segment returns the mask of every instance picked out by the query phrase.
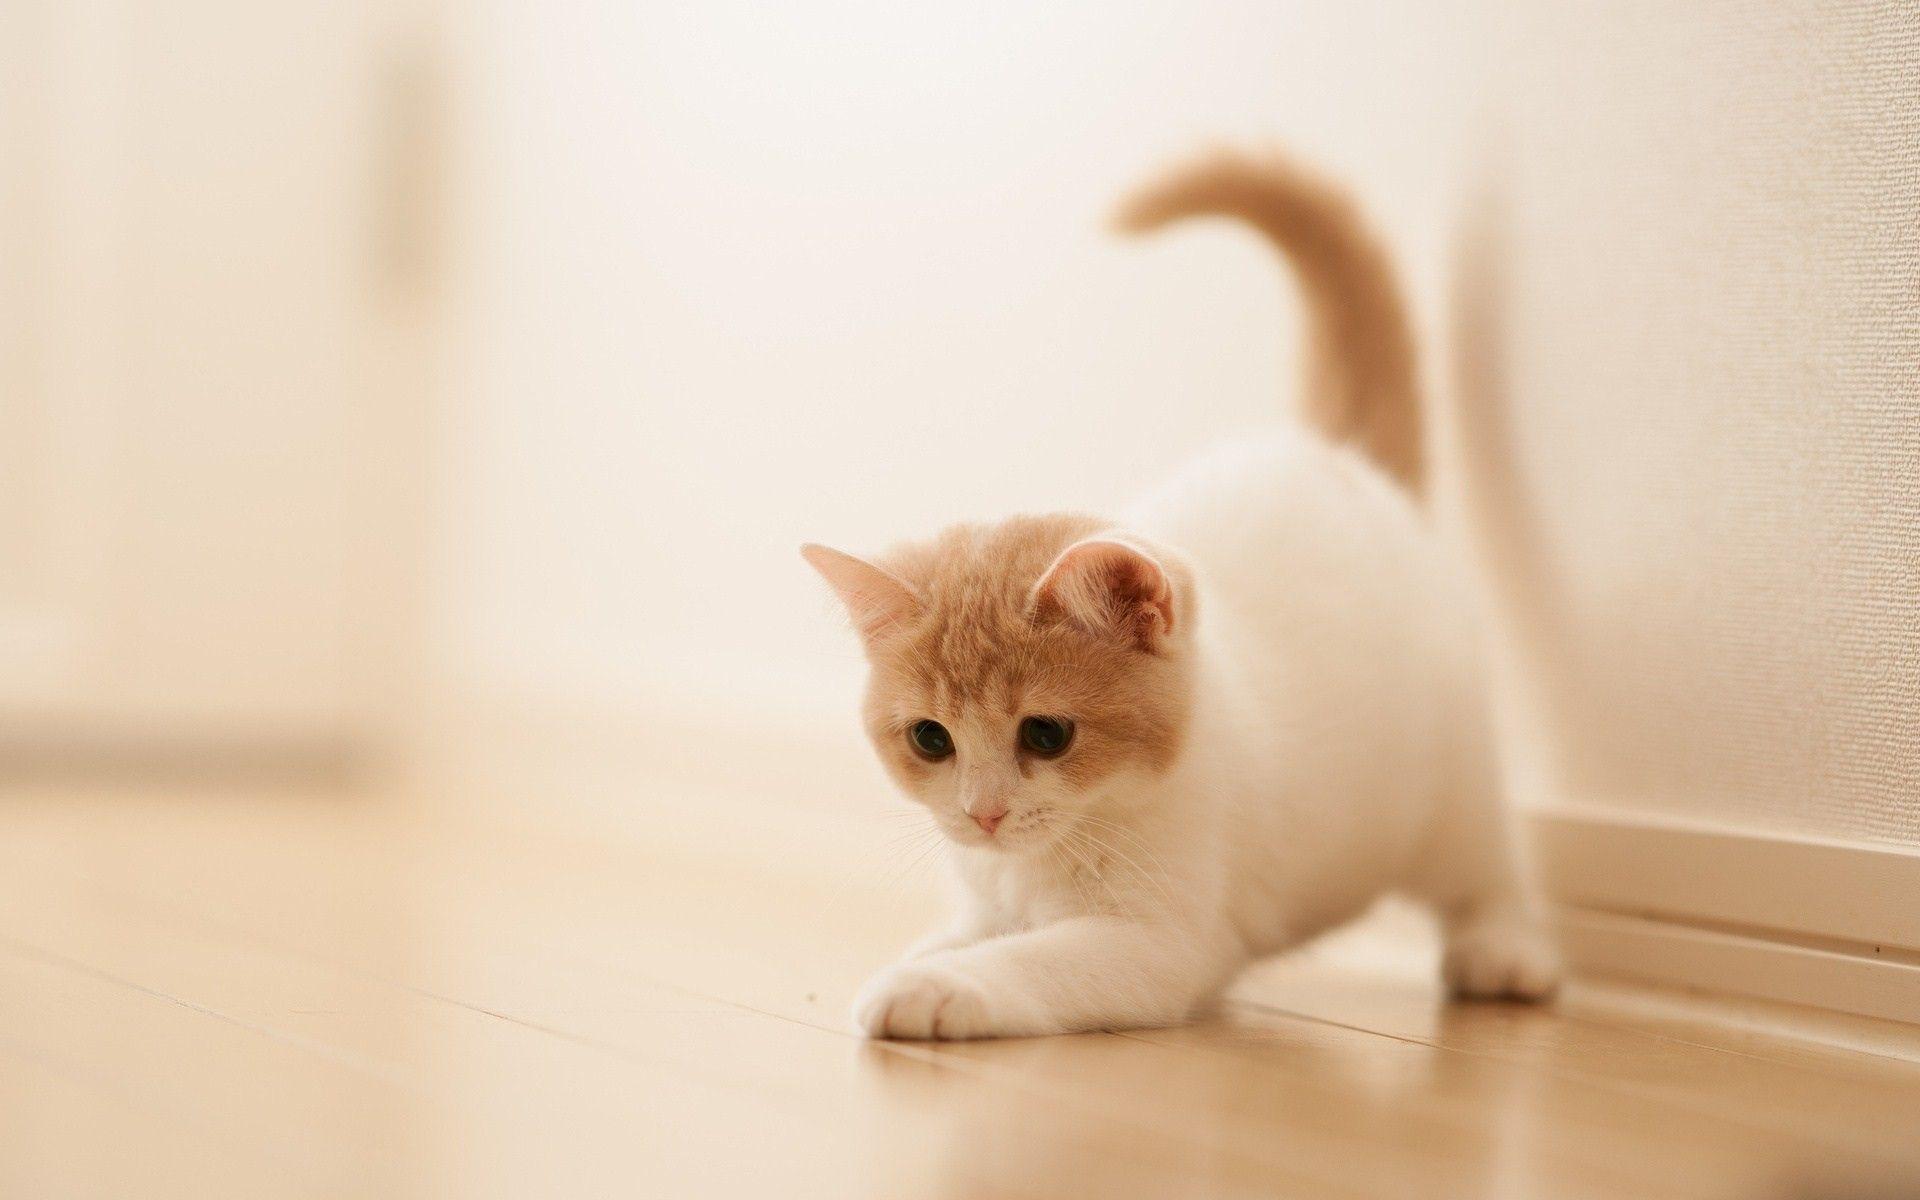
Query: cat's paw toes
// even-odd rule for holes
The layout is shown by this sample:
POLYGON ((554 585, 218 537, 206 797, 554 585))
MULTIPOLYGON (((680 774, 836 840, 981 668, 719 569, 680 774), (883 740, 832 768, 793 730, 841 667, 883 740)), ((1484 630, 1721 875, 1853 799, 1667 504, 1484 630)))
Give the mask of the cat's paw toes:
POLYGON ((854 1005, 854 1022, 860 1031, 871 1037, 901 1039, 963 1039, 995 1036, 1002 1032, 993 1026, 987 995, 983 986, 957 971, 916 962, 895 966, 873 979, 863 988, 854 1005))
POLYGON ((1509 999, 1536 1002, 1550 998, 1559 988, 1562 970, 1558 952, 1546 934, 1529 923, 1501 921, 1465 928, 1450 938, 1442 962, 1442 975, 1449 989, 1457 997, 1476 999, 1509 999))

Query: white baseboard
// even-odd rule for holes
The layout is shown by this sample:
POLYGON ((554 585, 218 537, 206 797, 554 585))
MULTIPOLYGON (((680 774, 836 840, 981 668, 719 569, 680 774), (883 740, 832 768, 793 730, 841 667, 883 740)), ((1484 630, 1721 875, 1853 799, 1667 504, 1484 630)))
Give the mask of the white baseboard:
POLYGON ((1577 972, 1634 979, 1768 999, 1920 1025, 1920 964, 1682 925, 1678 923, 1563 907, 1557 924, 1565 953, 1577 972))
POLYGON ((1920 1024, 1920 854, 1885 847, 1721 830, 1620 814, 1559 809, 1531 814, 1542 880, 1558 911, 1568 959, 1579 972, 1655 980, 1920 1024))

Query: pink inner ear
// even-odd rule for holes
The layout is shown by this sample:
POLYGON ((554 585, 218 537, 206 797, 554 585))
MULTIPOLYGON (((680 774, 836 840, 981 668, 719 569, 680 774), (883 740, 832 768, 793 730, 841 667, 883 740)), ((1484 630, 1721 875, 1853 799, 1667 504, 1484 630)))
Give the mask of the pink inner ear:
POLYGON ((809 543, 801 547, 801 554, 837 592, 858 632, 869 641, 919 611, 921 602, 918 592, 904 580, 865 560, 825 546, 809 543))
POLYGON ((1077 543, 1064 551, 1034 587, 1034 603, 1038 612, 1054 608, 1092 632, 1123 636, 1142 650, 1155 651, 1174 630, 1175 615, 1171 586, 1165 571, 1149 554, 1120 541, 1097 539, 1077 543))

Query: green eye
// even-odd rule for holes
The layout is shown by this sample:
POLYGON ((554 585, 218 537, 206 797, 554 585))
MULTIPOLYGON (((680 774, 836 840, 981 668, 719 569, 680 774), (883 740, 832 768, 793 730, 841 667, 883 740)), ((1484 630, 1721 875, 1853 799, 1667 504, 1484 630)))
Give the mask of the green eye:
POLYGON ((1023 746, 1034 754, 1051 757, 1064 752, 1072 740, 1073 726, 1071 722, 1056 718, 1035 716, 1023 719, 1019 728, 1020 739, 1023 746))
POLYGON ((908 728, 908 738, 915 751, 924 758, 935 761, 947 758, 953 753, 954 747, 950 732, 940 723, 930 720, 920 720, 908 728))

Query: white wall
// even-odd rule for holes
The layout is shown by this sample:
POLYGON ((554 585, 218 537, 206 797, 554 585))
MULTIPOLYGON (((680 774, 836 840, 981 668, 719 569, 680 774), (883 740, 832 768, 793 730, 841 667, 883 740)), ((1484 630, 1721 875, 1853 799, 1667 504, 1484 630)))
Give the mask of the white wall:
POLYGON ((1737 829, 1920 846, 1920 298, 1920 29, 1910 6, 1740 0, 1720 5, 1517 6, 1502 32, 1508 158, 1497 182, 1498 227, 1485 255, 1506 282, 1490 334, 1501 380, 1472 406, 1504 430, 1491 454, 1501 501, 1490 522, 1516 571, 1549 764, 1544 793, 1634 817, 1677 818, 1737 829))
POLYGON ((1570 12, 1519 4, 958 5, 501 3, 482 11, 476 44, 474 361, 445 594, 452 660, 478 692, 546 707, 678 712, 696 724, 753 713, 815 730, 848 727, 857 656, 822 590, 792 553, 804 538, 866 549, 955 520, 1035 507, 1109 508, 1196 445, 1275 412, 1290 380, 1291 294, 1264 252, 1237 230, 1194 231, 1142 248, 1107 239, 1100 215, 1130 181, 1212 139, 1283 140, 1352 181, 1396 241, 1441 341, 1465 347, 1463 413, 1536 704, 1539 796, 1780 831, 1912 840, 1920 589, 1914 573, 1914 218, 1912 21, 1900 6, 1609 4, 1570 12))
POLYGON ((477 369, 451 509, 458 547, 446 589, 454 661, 482 691, 554 703, 767 714, 849 727, 857 664, 852 641, 794 548, 810 538, 864 550, 957 520, 1041 507, 1110 508, 1197 445, 1275 413, 1291 380, 1292 298, 1265 252, 1238 231, 1195 231, 1150 248, 1120 245, 1101 231, 1103 212, 1131 181, 1216 139, 1284 141, 1354 179, 1419 264, 1431 263, 1464 87, 1445 20, 1420 5, 1148 4, 1095 5, 499 3, 486 11, 476 54, 477 369))

